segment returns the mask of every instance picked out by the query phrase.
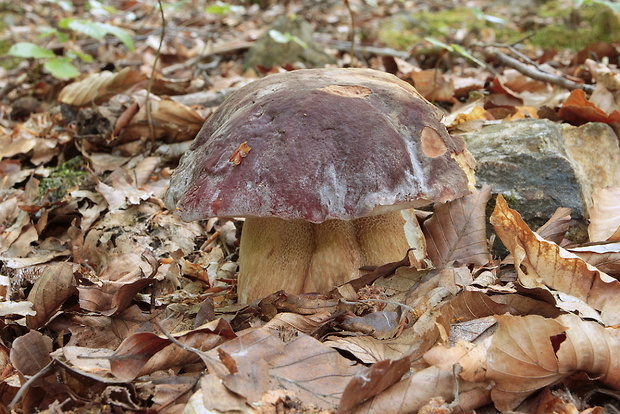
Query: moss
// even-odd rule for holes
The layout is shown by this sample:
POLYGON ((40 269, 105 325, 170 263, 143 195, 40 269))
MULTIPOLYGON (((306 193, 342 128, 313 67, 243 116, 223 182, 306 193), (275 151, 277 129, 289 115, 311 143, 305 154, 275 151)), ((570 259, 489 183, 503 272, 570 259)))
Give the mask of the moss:
POLYGON ((381 25, 378 36, 380 40, 388 46, 396 49, 405 50, 424 39, 424 37, 435 37, 443 39, 456 30, 464 28, 468 30, 478 30, 484 28, 488 23, 478 18, 472 10, 465 8, 456 8, 433 12, 409 13, 402 13, 396 14, 386 19, 381 25))
POLYGON ((68 160, 52 170, 49 176, 42 179, 39 186, 39 192, 42 197, 47 197, 48 201, 53 202, 63 198, 67 192, 79 186, 89 177, 89 174, 85 171, 82 158, 78 156, 68 160))
POLYGON ((602 5, 593 4, 570 11, 558 11, 560 19, 559 23, 540 28, 531 39, 531 44, 545 48, 580 50, 587 46, 596 42, 620 42, 620 18, 610 9, 602 5))
POLYGON ((594 42, 620 42, 620 17, 609 8, 600 4, 589 4, 578 8, 568 7, 565 1, 548 1, 537 9, 536 17, 519 23, 521 31, 515 29, 513 24, 505 26, 491 23, 478 17, 473 10, 465 8, 456 8, 437 12, 407 13, 398 13, 384 20, 377 36, 386 46, 401 50, 407 50, 427 37, 433 37, 450 42, 449 36, 457 30, 464 29, 470 32, 476 32, 486 28, 494 30, 498 42, 511 43, 524 38, 530 33, 535 33, 528 41, 533 45, 548 49, 565 49, 580 50, 594 42))
MULTIPOLYGON (((23 59, 7 56, 6 55, 12 44, 13 43, 6 40, 0 40, 0 55, 3 59, 0 59, 0 66, 8 70, 15 68, 23 59)), ((10 25, 6 22, 12 20, 14 15, 12 12, 4 10, 0 2, 0 32, 4 32, 4 30, 10 25)))

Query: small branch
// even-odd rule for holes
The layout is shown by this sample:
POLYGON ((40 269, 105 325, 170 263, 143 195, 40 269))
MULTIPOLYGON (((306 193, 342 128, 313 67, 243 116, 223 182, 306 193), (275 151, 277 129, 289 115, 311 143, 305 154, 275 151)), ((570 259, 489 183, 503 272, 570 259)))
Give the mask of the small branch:
POLYGON ((162 24, 162 28, 160 38, 160 42, 157 50, 155 54, 155 58, 153 63, 153 67, 149 79, 148 83, 145 103, 146 107, 146 111, 149 128, 151 142, 154 142, 155 138, 154 126, 153 123, 151 107, 150 96, 155 75, 157 65, 165 38, 165 34, 166 22, 163 10, 163 6, 161 0, 158 0, 159 7, 161 14, 162 24))
POLYGON ((356 61, 355 52, 355 22, 354 13, 348 0, 344 0, 345 6, 346 6, 350 16, 350 30, 349 36, 350 46, 350 50, 349 50, 351 62, 350 63, 352 67, 355 66, 355 59, 356 61))
POLYGON ((354 45, 355 50, 358 52, 380 56, 387 56, 405 59, 410 58, 410 53, 389 48, 370 46, 359 43, 352 44, 350 41, 344 41, 319 37, 317 41, 325 46, 330 47, 342 52, 349 52, 354 45))
POLYGON ((570 90, 581 89, 588 93, 592 93, 594 90, 594 86, 575 82, 558 75, 548 72, 544 72, 537 68, 530 65, 525 64, 520 61, 498 51, 494 51, 494 55, 500 63, 510 67, 531 78, 563 87, 570 90))

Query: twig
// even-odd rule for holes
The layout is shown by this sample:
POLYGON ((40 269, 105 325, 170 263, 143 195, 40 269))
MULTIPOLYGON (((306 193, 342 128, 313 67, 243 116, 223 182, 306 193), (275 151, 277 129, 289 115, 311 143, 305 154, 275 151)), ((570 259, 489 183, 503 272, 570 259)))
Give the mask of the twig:
POLYGON ((15 405, 22 399, 23 395, 30 387, 34 382, 50 373, 56 366, 55 360, 53 360, 44 367, 38 372, 34 375, 29 378, 20 388, 8 406, 8 410, 12 410, 15 405))
MULTIPOLYGON (((356 42, 354 46, 358 53, 363 53, 381 56, 387 56, 405 59, 410 58, 410 53, 389 48, 366 45, 356 42)), ((322 37, 315 38, 320 43, 328 47, 330 47, 342 52, 346 52, 350 50, 352 46, 351 42, 322 37)))
POLYGON ((351 61, 350 64, 352 67, 355 66, 355 58, 356 60, 355 53, 355 20, 353 11, 349 2, 349 0, 344 0, 345 6, 346 6, 350 16, 349 42, 351 43, 349 52, 351 61))
POLYGON ((150 138, 151 142, 154 142, 155 138, 155 134, 152 116, 150 97, 152 87, 154 80, 156 69, 157 64, 160 57, 161 49, 165 39, 165 34, 166 22, 163 10, 163 6, 161 0, 158 0, 158 3, 161 15, 162 23, 162 28, 160 38, 160 42, 157 51, 156 51, 152 69, 147 88, 146 99, 145 103, 146 105, 146 111, 149 128, 150 138))
POLYGON ((537 68, 523 63, 499 51, 495 51, 494 55, 500 63, 510 67, 531 78, 563 87, 570 90, 581 89, 588 93, 592 93, 594 90, 594 86, 586 84, 581 84, 552 73, 544 72, 537 68))

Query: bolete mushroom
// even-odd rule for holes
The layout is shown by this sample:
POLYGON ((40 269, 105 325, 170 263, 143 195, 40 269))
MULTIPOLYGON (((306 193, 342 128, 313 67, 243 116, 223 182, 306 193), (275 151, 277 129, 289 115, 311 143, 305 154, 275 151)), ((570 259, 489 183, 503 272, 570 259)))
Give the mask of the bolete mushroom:
MULTIPOLYGON (((414 241, 404 228, 407 220, 401 211, 435 202, 445 202, 469 194, 473 160, 460 138, 450 136, 441 123, 437 108, 424 99, 411 85, 390 74, 369 69, 311 69, 271 75, 243 87, 231 95, 208 119, 172 176, 166 199, 168 208, 177 210, 184 221, 215 217, 244 217, 239 254, 238 296, 241 302, 260 298, 281 289, 294 294, 313 291, 324 292, 359 275, 359 268, 401 260, 414 241)), ((409 219, 409 224, 417 225, 416 219, 409 219)))

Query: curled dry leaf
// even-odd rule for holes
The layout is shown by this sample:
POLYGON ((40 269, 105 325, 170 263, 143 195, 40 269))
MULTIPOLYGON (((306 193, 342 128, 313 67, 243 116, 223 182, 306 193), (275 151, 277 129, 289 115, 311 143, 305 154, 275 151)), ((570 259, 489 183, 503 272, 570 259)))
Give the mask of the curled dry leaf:
MULTIPOLYGON (((200 356, 188 350, 180 348, 165 336, 145 332, 134 334, 126 338, 117 349, 110 363, 111 372, 116 377, 125 381, 130 381, 136 378, 156 371, 184 365, 198 361, 200 356)), ((229 324, 222 319, 218 319, 193 330, 172 334, 178 341, 186 346, 193 347, 201 351, 207 351, 228 340, 236 337, 229 324)))
POLYGON ((571 252, 582 258, 586 262, 596 267, 603 272, 604 272, 617 278, 620 274, 620 242, 596 244, 577 247, 568 249, 571 252))
POLYGON ((486 202, 491 198, 491 187, 486 185, 480 190, 476 190, 470 195, 442 204, 435 204, 433 216, 425 222, 423 227, 426 238, 427 250, 428 254, 435 266, 439 268, 451 265, 456 262, 462 265, 472 264, 481 266, 489 262, 491 258, 486 238, 485 213, 486 202))
POLYGON ((380 361, 367 368, 364 368, 353 377, 344 390, 337 413, 342 414, 350 412, 353 407, 379 394, 392 385, 401 379, 402 376, 409 371, 411 362, 409 357, 405 357, 398 360, 386 360, 380 361))
POLYGON ((258 361, 264 360, 267 364, 269 380, 268 390, 287 390, 300 400, 318 407, 329 409, 335 409, 348 382, 360 370, 352 362, 344 358, 337 352, 309 336, 291 331, 274 329, 277 325, 273 327, 266 326, 249 332, 220 346, 236 363, 239 372, 232 374, 220 360, 216 350, 209 351, 204 360, 210 371, 223 380, 226 385, 230 384, 229 390, 243 393, 249 403, 260 394, 256 380, 260 385, 264 371, 251 367, 258 361), (250 392, 246 393, 242 391, 244 382, 250 392))
POLYGON ((150 105, 151 117, 148 116, 144 97, 137 93, 132 96, 140 103, 140 109, 133 117, 129 124, 121 131, 119 135, 122 142, 128 142, 138 140, 147 136, 155 139, 165 137, 167 142, 175 142, 184 141, 193 138, 198 132, 204 123, 205 119, 194 109, 174 101, 165 99, 161 99, 152 95, 150 97, 150 105), (149 124, 151 118, 154 125, 153 136, 149 124))
POLYGON ((433 365, 414 373, 410 376, 396 383, 376 396, 355 407, 351 412, 357 414, 411 413, 417 412, 434 398, 440 398, 446 401, 454 401, 458 394, 458 408, 464 411, 471 410, 482 406, 489 402, 489 394, 488 385, 479 374, 468 381, 461 380, 459 376, 460 366, 469 367, 481 367, 484 359, 484 353, 479 351, 477 347, 463 345, 462 347, 444 348, 440 349, 441 360, 435 360, 433 365))
POLYGON ((620 187, 609 187, 602 189, 595 189, 592 194, 593 204, 589 211, 590 219, 590 223, 588 227, 588 234, 591 242, 606 241, 619 241, 620 239, 614 239, 610 240, 610 237, 614 235, 620 227, 620 187))
POLYGON ((580 125, 589 122, 616 123, 620 122, 620 112, 615 110, 609 114, 587 99, 586 93, 581 89, 574 89, 558 111, 559 117, 576 125, 580 125))
POLYGON ((47 265, 35 283, 28 296, 28 301, 32 302, 35 315, 26 317, 26 324, 31 329, 36 329, 44 325, 58 310, 67 299, 72 295, 77 293, 77 284, 74 275, 75 266, 70 263, 55 263, 47 265))
POLYGON ((105 281, 102 285, 78 286, 80 305, 83 309, 101 313, 107 316, 113 315, 122 312, 130 306, 136 294, 154 282, 154 278, 148 278, 144 277, 135 280, 105 281))
POLYGON ((558 207, 549 220, 535 232, 548 241, 551 241, 559 245, 563 242, 565 234, 569 230, 571 222, 571 209, 562 207, 558 207))
POLYGON ((125 68, 116 73, 106 71, 91 74, 82 80, 70 84, 63 88, 59 94, 58 101, 62 103, 78 106, 86 105, 102 101, 117 93, 127 93, 130 89, 147 80, 146 75, 137 70, 132 70, 125 68))
POLYGON ((422 96, 431 101, 452 102, 454 101, 454 85, 451 79, 438 70, 432 69, 428 70, 413 71, 409 74, 416 88, 422 96))
POLYGON ((491 222, 500 238, 513 255, 516 269, 520 283, 527 287, 533 287, 545 285, 553 289, 561 291, 584 301, 599 311, 605 323, 609 325, 620 323, 620 303, 617 299, 620 294, 620 282, 590 265, 574 254, 551 242, 545 240, 528 228, 526 224, 517 212, 509 208, 503 197, 499 194, 495 209, 491 217, 491 222))
POLYGON ((587 322, 574 315, 567 314, 554 319, 547 319, 534 315, 516 317, 507 315, 496 317, 499 323, 499 330, 494 334, 488 350, 486 369, 488 379, 494 381, 495 385, 490 396, 500 411, 508 411, 517 407, 523 400, 536 391, 554 383, 578 371, 583 371, 614 389, 620 388, 620 359, 614 350, 620 346, 620 339, 617 329, 605 328, 594 322, 587 322))

